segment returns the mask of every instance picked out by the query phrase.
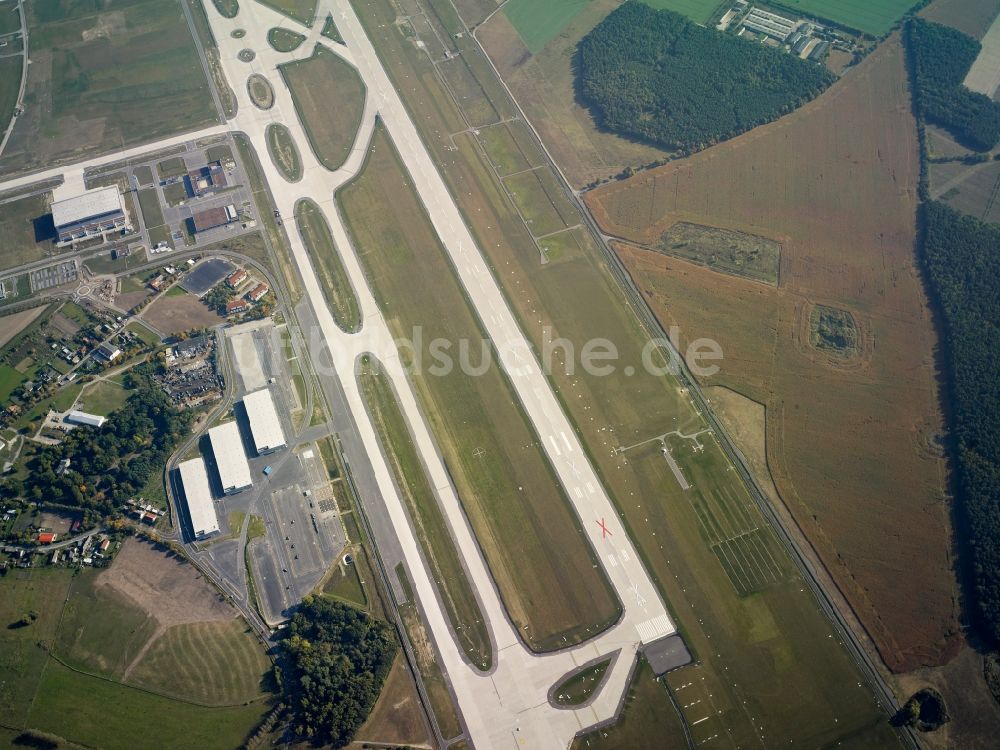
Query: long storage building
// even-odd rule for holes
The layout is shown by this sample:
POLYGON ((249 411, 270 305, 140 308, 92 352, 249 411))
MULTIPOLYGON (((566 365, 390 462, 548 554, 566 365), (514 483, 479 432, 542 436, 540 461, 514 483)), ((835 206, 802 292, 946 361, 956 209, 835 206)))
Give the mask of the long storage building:
POLYGON ((286 443, 280 421, 269 389, 265 388, 246 395, 242 401, 247 413, 251 433, 258 456, 273 452, 285 446, 286 443))
POLYGON ((203 459, 199 457, 183 462, 177 466, 179 472, 195 539, 202 539, 212 536, 220 531, 209 483, 207 470, 203 459))
POLYGON ((214 427, 208 431, 209 438, 223 492, 228 495, 234 494, 248 488, 252 485, 251 473, 243 447, 240 431, 237 423, 233 421, 214 427))

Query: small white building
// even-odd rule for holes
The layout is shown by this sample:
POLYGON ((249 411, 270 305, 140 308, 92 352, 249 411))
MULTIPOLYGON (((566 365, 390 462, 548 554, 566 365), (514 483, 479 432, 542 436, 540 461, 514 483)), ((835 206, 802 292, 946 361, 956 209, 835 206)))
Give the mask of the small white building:
POLYGON ((242 401, 247 413, 251 434, 258 455, 268 454, 284 447, 286 443, 279 417, 276 410, 270 389, 265 388, 246 395, 242 401))
POLYGON ((252 486, 252 480, 238 425, 235 421, 220 425, 209 430, 208 434, 223 492, 228 495, 235 494, 252 486))
POLYGON ((216 512, 209 484, 207 470, 203 459, 199 457, 180 463, 178 467, 193 532, 196 539, 202 539, 212 536, 220 531, 216 512))

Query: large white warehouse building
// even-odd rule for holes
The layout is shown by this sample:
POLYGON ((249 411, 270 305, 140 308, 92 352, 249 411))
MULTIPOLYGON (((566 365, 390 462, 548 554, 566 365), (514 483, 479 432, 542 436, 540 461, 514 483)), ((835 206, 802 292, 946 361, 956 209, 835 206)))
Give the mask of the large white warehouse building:
POLYGON ((207 470, 203 459, 199 457, 180 463, 178 469, 182 483, 194 535, 196 539, 203 539, 219 532, 220 530, 209 484, 207 470))
POLYGON ((243 447, 241 436, 237 423, 233 421, 220 425, 209 430, 208 434, 223 491, 227 495, 234 494, 250 487, 252 483, 250 470, 243 447))
POLYGON ((276 410, 270 390, 266 388, 246 395, 242 401, 247 413, 251 433, 258 455, 263 455, 284 447, 286 443, 279 417, 276 410))

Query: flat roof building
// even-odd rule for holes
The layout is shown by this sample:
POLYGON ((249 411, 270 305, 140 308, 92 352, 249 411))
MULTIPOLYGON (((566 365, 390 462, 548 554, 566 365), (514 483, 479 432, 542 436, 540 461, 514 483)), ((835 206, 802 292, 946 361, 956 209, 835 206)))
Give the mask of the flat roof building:
POLYGON ((197 169, 189 171, 185 177, 186 187, 191 197, 200 197, 211 193, 216 190, 227 186, 226 174, 220 162, 216 161, 197 169))
POLYGON ((266 388, 246 395, 243 400, 244 407, 247 413, 251 433, 258 455, 264 455, 284 447, 286 443, 280 420, 275 407, 270 389, 266 388))
POLYGON ((220 531, 216 512, 209 484, 207 471, 204 460, 200 457, 180 463, 178 467, 193 532, 196 539, 201 539, 214 535, 220 531))
POLYGON ((89 426, 99 428, 107 421, 105 417, 91 414, 80 411, 74 410, 66 414, 65 421, 74 424, 89 426))
POLYGON ((794 32, 799 28, 802 23, 758 8, 754 8, 743 21, 743 25, 747 28, 760 32, 784 42, 794 32))
POLYGON ((193 214, 190 220, 194 233, 202 232, 214 228, 227 225, 238 220, 238 214, 235 205, 231 204, 224 207, 207 209, 193 214))
POLYGON ((66 243, 114 230, 123 230, 131 227, 127 212, 117 185, 88 191, 80 195, 54 202, 51 207, 53 221, 60 243, 66 243))
POLYGON ((240 431, 237 423, 233 421, 214 427, 208 431, 209 438, 216 464, 223 492, 228 495, 237 493, 251 486, 252 482, 250 470, 243 447, 240 431))

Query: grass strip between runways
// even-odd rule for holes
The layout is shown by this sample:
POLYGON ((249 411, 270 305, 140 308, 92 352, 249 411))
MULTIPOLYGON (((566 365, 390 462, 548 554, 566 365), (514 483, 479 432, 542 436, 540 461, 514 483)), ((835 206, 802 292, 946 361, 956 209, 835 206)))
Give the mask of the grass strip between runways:
POLYGON ((380 364, 372 357, 365 357, 358 372, 358 377, 371 416, 400 491, 404 498, 459 645, 474 664, 485 671, 492 666, 492 650, 488 631, 456 547, 450 535, 446 520, 429 482, 391 384, 380 364))

